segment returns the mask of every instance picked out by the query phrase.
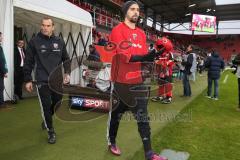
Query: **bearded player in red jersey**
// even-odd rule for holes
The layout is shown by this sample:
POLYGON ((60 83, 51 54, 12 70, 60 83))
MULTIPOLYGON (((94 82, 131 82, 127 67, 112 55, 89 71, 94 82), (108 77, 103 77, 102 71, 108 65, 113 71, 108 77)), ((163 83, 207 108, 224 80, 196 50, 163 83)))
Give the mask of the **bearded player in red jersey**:
POLYGON ((146 34, 139 28, 135 26, 137 22, 139 17, 139 6, 137 2, 133 1, 128 1, 123 4, 122 10, 125 16, 125 20, 121 23, 114 27, 110 36, 110 42, 116 46, 115 55, 112 61, 111 75, 111 79, 113 84, 113 93, 117 96, 119 101, 117 105, 112 108, 109 114, 109 119, 107 136, 109 148, 110 152, 115 155, 120 156, 121 152, 119 148, 116 144, 116 138, 120 120, 122 116, 125 111, 130 110, 133 114, 135 119, 137 120, 138 130, 142 140, 145 154, 146 160, 166 160, 166 158, 159 155, 153 152, 151 147, 149 119, 148 115, 147 108, 149 93, 149 88, 143 85, 142 68, 142 64, 145 62, 153 62, 155 58, 159 56, 163 50, 159 51, 158 53, 154 52, 148 53, 146 43, 146 34))
POLYGON ((152 98, 151 100, 155 102, 160 101, 165 104, 168 104, 172 102, 172 77, 174 61, 173 60, 173 56, 171 52, 173 49, 173 45, 171 41, 167 38, 166 37, 162 37, 162 38, 157 40, 156 45, 156 49, 158 50, 162 50, 160 49, 165 48, 164 52, 155 60, 156 67, 156 71, 158 75, 158 83, 159 87, 158 94, 157 96, 152 98))

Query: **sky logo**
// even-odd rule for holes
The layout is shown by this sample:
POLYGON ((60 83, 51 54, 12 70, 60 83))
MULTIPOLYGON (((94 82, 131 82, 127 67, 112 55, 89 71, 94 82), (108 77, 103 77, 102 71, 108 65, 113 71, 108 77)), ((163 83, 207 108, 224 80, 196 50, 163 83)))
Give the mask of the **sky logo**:
POLYGON ((83 98, 77 97, 72 97, 72 105, 83 106, 84 100, 83 98))

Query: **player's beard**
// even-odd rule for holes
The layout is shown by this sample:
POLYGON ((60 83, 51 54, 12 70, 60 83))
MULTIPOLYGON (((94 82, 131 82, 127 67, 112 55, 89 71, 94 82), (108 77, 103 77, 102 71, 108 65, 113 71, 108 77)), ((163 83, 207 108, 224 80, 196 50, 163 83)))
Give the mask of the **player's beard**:
POLYGON ((139 16, 134 15, 136 16, 131 17, 129 21, 132 23, 135 23, 135 25, 138 21, 139 16))

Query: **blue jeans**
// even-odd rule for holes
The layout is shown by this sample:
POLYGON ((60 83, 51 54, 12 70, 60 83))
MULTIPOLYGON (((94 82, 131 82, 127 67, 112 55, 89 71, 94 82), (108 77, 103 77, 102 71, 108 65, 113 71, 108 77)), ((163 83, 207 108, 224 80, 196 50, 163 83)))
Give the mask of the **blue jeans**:
POLYGON ((214 98, 218 98, 218 80, 220 79, 213 79, 209 77, 208 78, 208 93, 207 91, 208 96, 211 96, 212 94, 212 84, 214 81, 214 98))
POLYGON ((185 73, 183 73, 183 84, 184 94, 183 92, 184 96, 191 96, 191 88, 189 80, 189 76, 191 76, 185 73))
POLYGON ((180 70, 178 74, 179 81, 180 80, 182 80, 183 75, 183 71, 180 70))

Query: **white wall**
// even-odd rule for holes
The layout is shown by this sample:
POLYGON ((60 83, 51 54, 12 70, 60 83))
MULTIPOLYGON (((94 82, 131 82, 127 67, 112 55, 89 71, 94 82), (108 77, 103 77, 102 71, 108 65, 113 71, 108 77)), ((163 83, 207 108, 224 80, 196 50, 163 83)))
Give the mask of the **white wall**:
POLYGON ((5 54, 6 62, 7 60, 8 72, 8 78, 5 78, 4 85, 5 83, 6 92, 4 92, 4 96, 5 100, 8 100, 13 97, 12 96, 14 92, 13 87, 13 1, 11 0, 0 0, 0 30, 3 34, 4 39, 3 40, 2 46, 5 54), (7 91, 8 95, 6 93, 7 91), (10 97, 7 96, 9 95, 10 97))

